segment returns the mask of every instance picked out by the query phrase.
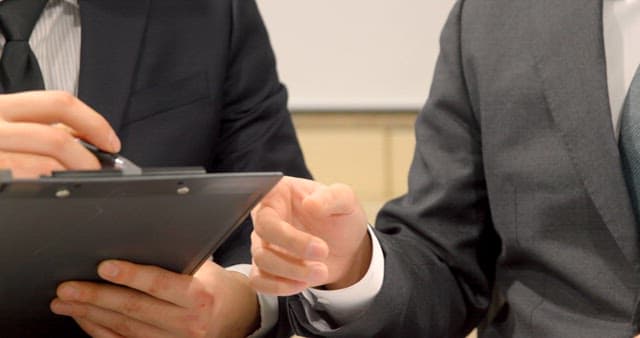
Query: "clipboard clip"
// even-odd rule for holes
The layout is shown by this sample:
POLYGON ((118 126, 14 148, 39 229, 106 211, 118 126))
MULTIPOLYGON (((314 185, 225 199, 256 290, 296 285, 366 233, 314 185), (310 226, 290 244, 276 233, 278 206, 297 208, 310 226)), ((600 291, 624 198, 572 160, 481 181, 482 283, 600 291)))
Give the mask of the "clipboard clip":
POLYGON ((12 182, 13 178, 12 171, 9 169, 0 169, 0 192, 3 192, 5 185, 3 184, 12 182))
MULTIPOLYGON (((95 178, 131 176, 165 176, 169 175, 176 176, 183 176, 206 175, 207 173, 205 169, 201 167, 160 167, 156 168, 152 167, 148 167, 144 170, 133 162, 120 154, 106 152, 87 142, 79 139, 77 141, 97 157, 102 167, 102 170, 73 170, 53 171, 51 176, 45 175, 41 176, 40 179, 48 180, 53 179, 62 179, 95 178)), ((4 169, 0 168, 0 192, 2 192, 6 186, 14 181, 11 169, 4 169)))
POLYGON ((121 155, 117 153, 111 153, 103 151, 95 146, 78 138, 78 142, 95 155, 100 162, 103 169, 114 169, 120 172, 124 176, 142 175, 142 169, 134 163, 128 159, 121 155))

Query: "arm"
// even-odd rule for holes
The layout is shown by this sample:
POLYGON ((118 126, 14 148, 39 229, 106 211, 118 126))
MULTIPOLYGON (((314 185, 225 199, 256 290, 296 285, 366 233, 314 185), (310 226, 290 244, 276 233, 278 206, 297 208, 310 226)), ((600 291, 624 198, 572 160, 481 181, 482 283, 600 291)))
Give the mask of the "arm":
POLYGON ((218 171, 282 171, 287 175, 299 177, 311 177, 305 165, 287 107, 287 92, 277 77, 275 60, 266 31, 254 1, 236 0, 232 2, 232 22, 231 49, 224 95, 225 102, 221 130, 221 142, 213 159, 211 169, 218 171))
MULTIPOLYGON (((220 143, 211 164, 210 171, 225 172, 273 171, 280 171, 288 175, 300 177, 312 177, 306 167, 287 106, 287 90, 280 82, 277 75, 275 59, 266 30, 254 1, 233 0, 232 5, 232 26, 230 39, 231 47, 227 69, 227 76, 224 95, 225 102, 221 126, 220 143)), ((214 255, 214 260, 224 266, 241 263, 249 263, 251 223, 248 219, 226 242, 214 255)))
POLYGON ((108 123, 102 116, 74 97, 64 92, 46 91, 35 91, 15 94, 0 95, 0 169, 10 169, 15 178, 33 178, 43 175, 47 175, 56 170, 74 169, 79 170, 99 169, 100 165, 95 157, 76 141, 76 137, 84 139, 107 151, 117 152, 120 148, 120 142, 108 123))
MULTIPOLYGON (((200 270, 196 276, 185 276, 151 267, 119 262, 127 267, 116 280, 101 273, 102 277, 121 286, 76 282, 64 283, 58 290, 58 297, 50 304, 56 313, 73 317, 87 332, 119 335, 172 336, 194 336, 194 328, 201 328, 197 335, 226 337, 245 335, 254 331, 260 321, 256 293, 248 285, 247 278, 235 272, 224 270, 210 261, 204 266, 206 279, 200 278, 200 270), (63 291, 70 285, 79 290, 75 298, 63 291), (194 286, 201 296, 212 301, 202 304, 197 302, 194 286), (149 282, 158 279, 163 287, 149 289, 149 282)), ((277 77, 274 58, 265 30, 254 1, 230 0, 231 29, 229 57, 226 68, 226 81, 223 94, 224 104, 221 113, 220 136, 207 167, 208 172, 282 171, 291 175, 309 176, 301 154, 286 106, 286 92, 277 77)), ((215 262, 224 266, 250 262, 249 249, 251 225, 247 220, 214 255, 215 262)))
MULTIPOLYGON (((378 217, 376 231, 385 255, 385 269, 383 286, 370 308, 353 322, 321 332, 310 325, 298 296, 288 297, 289 318, 297 333, 306 336, 400 336, 413 335, 435 337, 463 337, 485 314, 490 301, 495 261, 501 245, 493 230, 489 214, 482 162, 481 134, 469 97, 462 63, 463 55, 461 39, 462 2, 457 2, 442 33, 441 50, 429 99, 416 123, 417 144, 409 179, 410 190, 406 196, 388 203, 378 217)), ((293 294, 301 288, 322 284, 330 286, 336 281, 329 272, 324 280, 312 281, 292 270, 272 269, 271 261, 261 262, 253 252, 256 263, 255 285, 258 289, 281 294, 293 294), (288 279, 300 282, 296 288, 281 290, 272 286, 289 287, 296 285, 281 280, 277 283, 264 284, 269 281, 262 272, 269 272, 288 279)), ((354 237, 334 241, 322 232, 310 232, 312 240, 285 228, 276 236, 272 236, 278 229, 271 220, 268 229, 256 224, 257 237, 267 242, 286 247, 291 256, 304 262, 324 262, 330 272, 333 265, 324 257, 306 257, 290 243, 308 243, 315 239, 325 240, 327 258, 335 245, 343 245, 354 237)), ((297 229, 310 229, 306 225, 297 229)), ((362 226, 353 222, 352 227, 362 226)))
POLYGON ((143 266, 120 261, 108 261, 100 264, 98 271, 100 277, 114 284, 105 284, 85 282, 66 282, 60 285, 57 291, 58 298, 52 301, 51 308, 55 313, 73 317, 83 330, 92 336, 115 337, 245 337, 257 328, 259 316, 255 293, 247 285, 246 277, 236 272, 226 271, 210 261, 206 262, 194 276, 181 275, 152 266, 143 266))

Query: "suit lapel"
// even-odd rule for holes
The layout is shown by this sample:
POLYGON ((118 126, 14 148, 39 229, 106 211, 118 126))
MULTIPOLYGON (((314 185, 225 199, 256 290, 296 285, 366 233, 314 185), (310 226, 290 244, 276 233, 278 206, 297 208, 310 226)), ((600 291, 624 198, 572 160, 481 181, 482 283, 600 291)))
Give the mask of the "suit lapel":
POLYGON ((148 7, 150 0, 80 0, 80 6, 82 30, 80 72, 78 96, 103 115, 117 131, 122 123, 122 117, 131 91, 133 78, 146 23, 148 7))
POLYGON ((577 169, 594 204, 622 251, 631 263, 638 261, 638 230, 621 168, 618 146, 613 131, 607 86, 606 68, 602 22, 602 0, 576 1, 552 0, 539 0, 541 12, 533 14, 534 26, 539 31, 534 34, 539 67, 545 90, 545 94, 551 113, 577 169))

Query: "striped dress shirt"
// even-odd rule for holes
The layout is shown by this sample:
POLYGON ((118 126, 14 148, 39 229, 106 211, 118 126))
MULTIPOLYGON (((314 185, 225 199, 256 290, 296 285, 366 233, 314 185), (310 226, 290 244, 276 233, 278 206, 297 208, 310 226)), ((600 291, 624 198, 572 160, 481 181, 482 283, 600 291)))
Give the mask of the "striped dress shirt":
MULTIPOLYGON (((77 95, 78 87, 80 60, 81 30, 78 0, 49 0, 31 35, 29 42, 40 66, 46 90, 62 90, 77 95)), ((5 43, 5 39, 0 30, 0 54, 5 43)))

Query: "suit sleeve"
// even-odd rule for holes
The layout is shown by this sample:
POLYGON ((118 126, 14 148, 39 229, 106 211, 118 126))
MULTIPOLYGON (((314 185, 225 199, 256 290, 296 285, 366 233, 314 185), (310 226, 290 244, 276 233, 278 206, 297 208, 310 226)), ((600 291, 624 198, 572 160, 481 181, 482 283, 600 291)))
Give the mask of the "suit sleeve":
POLYGON ((484 316, 490 303, 496 258, 500 248, 500 243, 491 223, 482 163, 481 132, 469 98, 462 61, 464 56, 461 46, 462 1, 457 1, 443 30, 440 42, 441 48, 428 101, 418 117, 416 124, 416 148, 409 176, 409 190, 406 195, 387 203, 377 218, 376 231, 385 255, 385 268, 383 286, 371 305, 355 321, 320 333, 310 325, 304 313, 301 296, 288 297, 289 318, 298 334, 306 336, 361 337, 464 337, 484 316))
MULTIPOLYGON (((225 99, 220 131, 221 135, 217 148, 216 155, 211 162, 210 171, 225 172, 279 171, 287 175, 308 178, 310 174, 305 165, 287 106, 287 91, 278 78, 274 56, 267 33, 254 0, 232 0, 231 5, 231 33, 229 39, 230 50, 224 92, 225 99)), ((215 254, 214 259, 223 266, 250 262, 250 240, 251 224, 248 220, 239 230, 235 232, 215 254)))

